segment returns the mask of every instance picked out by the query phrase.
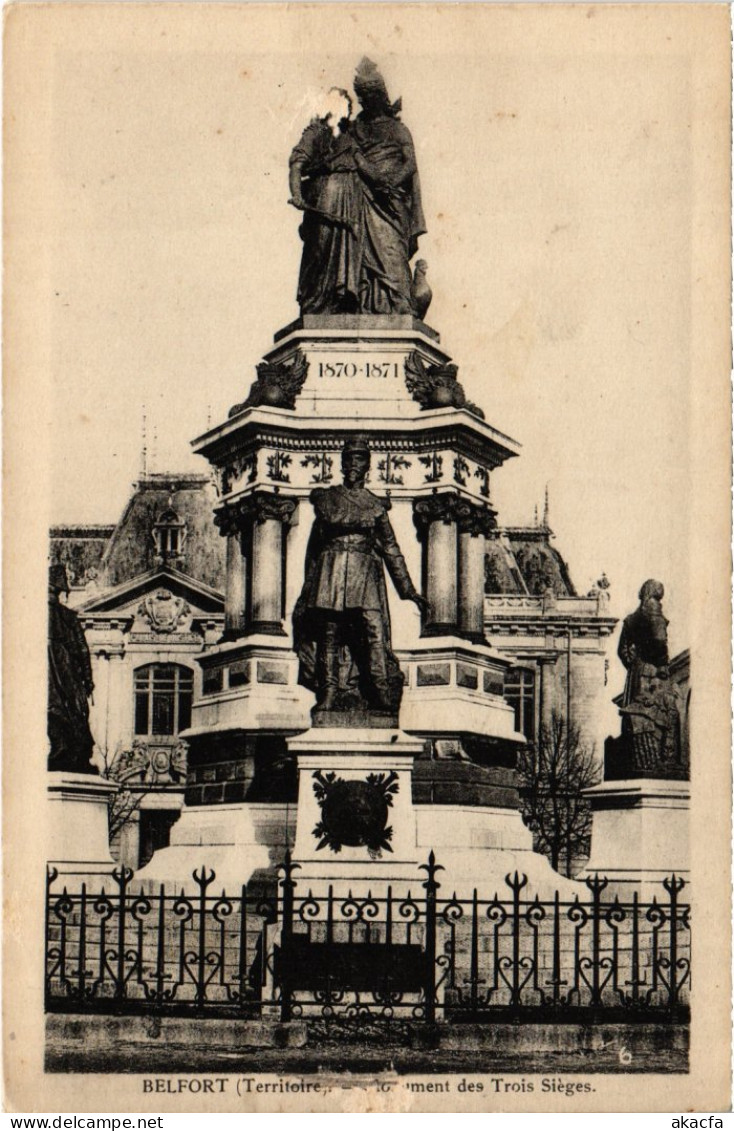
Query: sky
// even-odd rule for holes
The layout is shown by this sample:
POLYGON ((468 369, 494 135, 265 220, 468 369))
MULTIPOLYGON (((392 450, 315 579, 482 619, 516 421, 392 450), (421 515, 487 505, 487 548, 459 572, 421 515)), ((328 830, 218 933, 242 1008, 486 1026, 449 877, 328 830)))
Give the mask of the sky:
POLYGON ((142 421, 146 415, 148 471, 206 469, 188 444, 245 395, 275 331, 297 317, 298 215, 288 204, 287 159, 323 89, 348 85, 363 53, 378 61, 416 146, 428 232, 420 242, 435 297, 427 318, 456 362, 468 397, 483 407, 489 423, 522 443, 522 454, 494 475, 494 498, 501 524, 529 523, 548 486, 551 528, 582 594, 606 570, 614 615, 632 612, 642 580, 664 580, 672 652, 688 647, 692 435, 689 420, 697 379, 691 355, 696 183, 695 89, 689 30, 671 6, 662 22, 650 8, 633 26, 616 8, 577 9, 557 18, 533 9, 480 8, 452 20, 448 10, 305 8, 274 18, 272 9, 223 5, 205 21, 197 8, 131 5, 138 21, 112 4, 78 9, 39 57, 39 122, 34 123, 44 177, 36 208, 45 247, 38 292, 48 335, 45 356, 52 393, 49 522, 116 522, 141 469, 142 421), (101 7, 118 12, 114 34, 101 7))

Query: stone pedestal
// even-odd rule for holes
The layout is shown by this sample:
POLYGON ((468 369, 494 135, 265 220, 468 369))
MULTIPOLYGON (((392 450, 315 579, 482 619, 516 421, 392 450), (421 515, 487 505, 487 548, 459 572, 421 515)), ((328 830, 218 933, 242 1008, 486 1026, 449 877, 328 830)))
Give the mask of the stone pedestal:
POLYGON ((501 745, 506 752, 512 751, 513 766, 516 750, 525 743, 524 736, 515 730, 514 710, 503 698, 505 672, 509 665, 486 645, 467 646, 467 642, 456 636, 422 638, 409 652, 400 650, 398 654, 406 679, 400 714, 400 725, 406 731, 427 737, 472 734, 501 745))
POLYGON ((633 890, 644 891, 646 899, 663 892, 661 880, 674 873, 687 881, 689 877, 689 803, 690 791, 688 782, 646 778, 606 782, 584 792, 593 809, 593 827, 590 859, 585 870, 586 875, 596 873, 607 878, 622 898, 633 890))
POLYGON ((47 852, 48 863, 62 876, 73 876, 79 879, 109 874, 116 865, 110 853, 108 810, 110 798, 120 789, 117 784, 95 775, 49 772, 48 777, 48 824, 49 834, 47 852))
POLYGON ((182 735, 188 741, 209 735, 261 732, 280 733, 294 733, 305 730, 310 725, 310 713, 314 700, 314 695, 298 684, 298 661, 287 641, 277 641, 265 634, 253 634, 244 639, 220 644, 197 657, 202 669, 202 694, 198 697, 192 712, 192 726, 182 735))
POLYGON ((193 889, 192 871, 204 867, 215 872, 217 891, 224 889, 230 894, 238 891, 243 883, 249 887, 260 885, 273 889, 277 867, 283 863, 287 849, 292 846, 295 817, 295 805, 268 803, 240 803, 197 806, 186 805, 181 818, 172 828, 169 847, 156 852, 149 863, 136 873, 136 881, 153 884, 173 883, 187 890, 193 889))
POLYGON ((546 857, 533 850, 532 835, 524 823, 518 809, 486 805, 439 805, 422 804, 416 806, 417 848, 421 862, 425 862, 431 849, 442 868, 437 877, 442 895, 455 893, 461 898, 469 898, 476 887, 480 898, 490 898, 497 891, 502 899, 507 897, 506 877, 516 872, 527 877, 528 883, 523 898, 552 900, 557 890, 562 900, 588 899, 588 891, 582 883, 567 878, 554 871, 546 857))
POLYGON ((399 730, 375 729, 316 728, 287 742, 290 750, 297 756, 299 776, 298 808, 294 857, 300 868, 294 876, 300 891, 312 887, 323 895, 331 884, 337 894, 369 890, 377 896, 390 884, 416 888, 420 881, 419 864, 423 862, 417 848, 415 812, 412 797, 412 771, 414 758, 422 752, 422 744, 399 730))

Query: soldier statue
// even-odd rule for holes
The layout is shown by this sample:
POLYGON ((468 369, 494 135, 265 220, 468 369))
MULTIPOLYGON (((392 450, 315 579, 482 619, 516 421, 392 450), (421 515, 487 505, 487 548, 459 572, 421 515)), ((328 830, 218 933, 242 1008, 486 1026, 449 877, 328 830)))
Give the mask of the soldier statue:
POLYGON ((70 773, 97 774, 98 770, 91 762, 94 744, 89 725, 89 709, 88 700, 94 690, 90 656, 85 636, 76 612, 60 603, 60 594, 70 592, 66 570, 63 565, 51 565, 49 575, 48 647, 48 700, 47 729, 50 746, 47 769, 70 773))
POLYGON ((305 583, 294 613, 294 633, 300 661, 300 682, 317 693, 317 712, 367 710, 397 715, 404 678, 391 648, 390 621, 384 573, 385 565, 401 598, 412 601, 425 613, 429 605, 414 587, 387 515, 389 501, 378 498, 364 486, 370 463, 370 450, 366 441, 359 437, 348 440, 342 450, 343 485, 313 490, 311 499, 316 515, 306 555, 305 583))

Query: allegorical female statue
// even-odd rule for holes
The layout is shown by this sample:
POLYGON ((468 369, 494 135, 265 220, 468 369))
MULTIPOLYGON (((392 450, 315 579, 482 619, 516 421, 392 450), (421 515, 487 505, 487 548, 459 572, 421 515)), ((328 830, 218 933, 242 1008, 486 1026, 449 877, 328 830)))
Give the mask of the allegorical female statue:
POLYGON ((418 238, 425 230, 415 152, 410 132, 399 119, 400 101, 391 104, 383 78, 374 63, 364 58, 357 69, 353 86, 363 110, 351 121, 351 103, 345 91, 337 91, 343 100, 341 108, 311 122, 290 157, 290 201, 305 214, 300 231, 304 244, 297 297, 303 314, 355 312, 365 314, 418 314, 409 262, 418 249, 418 238))
POLYGON ((307 549, 304 586, 294 612, 294 637, 300 661, 299 681, 317 693, 317 711, 345 711, 367 708, 396 715, 402 694, 403 676, 391 646, 390 622, 384 573, 386 567, 401 598, 412 601, 425 612, 429 606, 414 587, 387 515, 388 504, 363 486, 370 463, 370 448, 364 440, 355 438, 346 442, 342 451, 343 485, 316 489, 310 494, 316 517, 307 549))
POLYGON ((363 233, 361 189, 357 174, 353 140, 349 129, 352 104, 346 92, 335 88, 330 93, 333 110, 309 124, 290 157, 290 181, 291 203, 304 213, 300 231, 303 249, 298 289, 298 299, 302 314, 351 313, 359 311, 359 273, 363 233))

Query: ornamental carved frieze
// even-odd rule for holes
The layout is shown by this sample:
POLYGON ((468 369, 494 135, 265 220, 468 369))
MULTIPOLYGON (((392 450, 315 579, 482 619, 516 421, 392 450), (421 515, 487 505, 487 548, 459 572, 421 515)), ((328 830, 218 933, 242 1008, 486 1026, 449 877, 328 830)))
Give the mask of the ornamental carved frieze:
POLYGON ((396 454, 388 451, 383 457, 377 461, 378 480, 383 483, 391 486, 404 484, 404 475, 401 473, 411 467, 411 460, 400 454, 396 454))
POLYGON ((490 475, 489 470, 485 467, 479 465, 475 468, 474 477, 480 481, 480 493, 484 498, 489 499, 491 494, 490 489, 490 475))
POLYGON ((424 468, 424 481, 427 483, 437 483, 442 479, 443 473, 443 455, 434 451, 427 455, 422 455, 418 457, 418 461, 424 468))
POLYGON ((310 484, 327 484, 333 481, 334 477, 334 457, 325 452, 306 455, 301 461, 301 466, 312 469, 310 479, 310 484))
POLYGON ((188 747, 185 742, 179 741, 172 745, 157 745, 135 740, 131 748, 117 752, 107 771, 108 778, 124 786, 144 783, 153 785, 182 784, 186 781, 188 747))
POLYGON ((394 796, 399 792, 398 774, 394 771, 368 774, 365 780, 346 780, 333 773, 319 770, 314 773, 313 791, 321 812, 321 818, 312 831, 317 841, 316 850, 328 847, 337 854, 343 846, 365 847, 372 858, 380 858, 383 851, 393 852, 391 845, 393 830, 387 823, 394 796))
POLYGON ((246 483, 251 483, 255 481, 258 472, 257 453, 253 452, 246 455, 238 456, 221 469, 221 493, 226 496, 233 488, 234 484, 244 478, 246 483))
POLYGON ((267 476, 271 481, 281 483, 290 483, 290 472, 287 470, 290 466, 292 462, 292 457, 290 453, 281 450, 277 450, 266 457, 267 472, 267 476))
MULTIPOLYGON (((490 474, 497 461, 492 441, 483 436, 466 421, 450 420, 436 430, 414 432, 408 429, 376 430, 369 435, 373 461, 368 486, 379 493, 383 487, 399 498, 409 498, 425 488, 459 492, 479 503, 490 502, 490 474)), ((250 491, 270 491, 305 495, 315 486, 328 486, 340 481, 340 452, 346 435, 340 430, 329 428, 314 434, 259 421, 256 430, 229 436, 227 447, 217 452, 220 506, 250 491)))
POLYGON ((465 487, 467 484, 467 479, 471 470, 469 463, 461 455, 457 455, 453 461, 453 473, 454 481, 461 486, 465 487))
POLYGON ((300 351, 291 362, 282 362, 272 363, 263 361, 256 366, 257 378, 251 387, 247 399, 231 408, 228 415, 230 418, 249 408, 260 407, 273 407, 293 410, 308 373, 308 361, 300 351))

